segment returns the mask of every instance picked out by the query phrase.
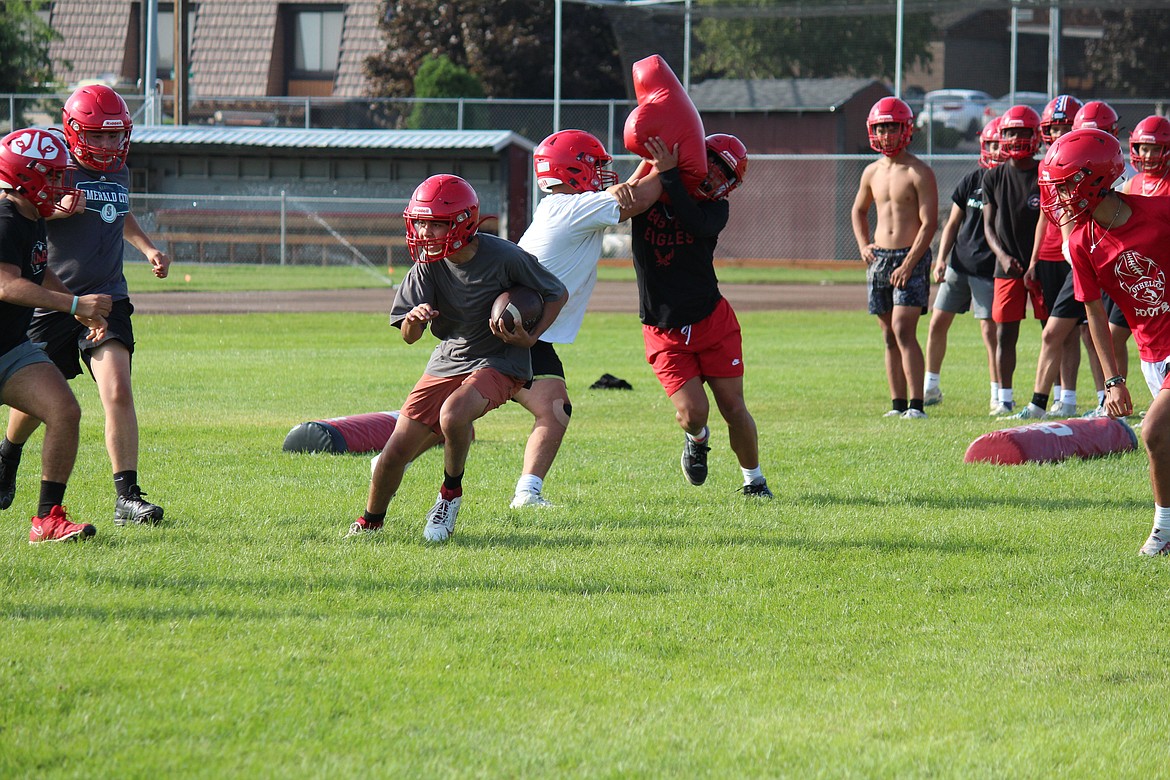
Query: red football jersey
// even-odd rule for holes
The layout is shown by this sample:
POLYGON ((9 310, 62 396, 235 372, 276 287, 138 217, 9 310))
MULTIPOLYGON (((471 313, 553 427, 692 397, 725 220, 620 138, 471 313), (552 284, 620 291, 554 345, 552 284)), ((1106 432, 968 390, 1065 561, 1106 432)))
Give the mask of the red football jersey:
POLYGON ((1060 227, 1043 215, 1041 218, 1044 224, 1044 230, 1037 256, 1038 261, 1065 262, 1062 249, 1063 239, 1060 227))
POLYGON ((1154 177, 1144 173, 1138 173, 1132 178, 1129 191, 1131 194, 1149 197, 1170 195, 1170 178, 1154 177))
POLYGON ((1069 245, 1074 277, 1074 290, 1077 301, 1099 300, 1102 291, 1107 292, 1124 313, 1133 330, 1134 339, 1142 359, 1147 362, 1158 362, 1170 357, 1170 292, 1167 288, 1167 279, 1170 274, 1170 197, 1143 197, 1122 196, 1133 212, 1124 225, 1105 230, 1101 225, 1078 225, 1070 237, 1069 245))

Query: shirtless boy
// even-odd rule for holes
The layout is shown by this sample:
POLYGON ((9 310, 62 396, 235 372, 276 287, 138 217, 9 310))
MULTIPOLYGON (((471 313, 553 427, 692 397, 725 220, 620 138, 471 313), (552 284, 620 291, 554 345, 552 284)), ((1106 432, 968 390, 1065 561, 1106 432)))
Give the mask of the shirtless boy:
POLYGON ((929 294, 930 244, 937 227, 937 185, 932 169, 906 149, 912 137, 914 113, 905 102, 892 96, 879 100, 868 114, 867 127, 871 147, 883 156, 865 168, 852 209, 852 225, 860 253, 867 266, 868 312, 877 315, 885 342, 885 365, 893 407, 884 416, 918 419, 927 417, 923 409, 924 356, 917 337, 918 320, 927 310, 929 294), (868 213, 871 206, 876 206, 877 223, 871 239, 868 213))

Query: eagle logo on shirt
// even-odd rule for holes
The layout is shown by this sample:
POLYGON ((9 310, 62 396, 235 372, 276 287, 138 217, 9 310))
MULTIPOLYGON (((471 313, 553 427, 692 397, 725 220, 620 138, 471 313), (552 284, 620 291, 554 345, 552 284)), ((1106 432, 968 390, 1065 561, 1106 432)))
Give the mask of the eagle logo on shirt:
POLYGON ((673 249, 664 253, 662 251, 655 249, 656 260, 656 264, 661 267, 669 267, 675 253, 673 249))
POLYGON ((1131 250, 1120 254, 1116 260, 1115 274, 1122 289, 1140 303, 1152 305, 1161 303, 1164 297, 1166 280, 1162 269, 1149 258, 1131 250))

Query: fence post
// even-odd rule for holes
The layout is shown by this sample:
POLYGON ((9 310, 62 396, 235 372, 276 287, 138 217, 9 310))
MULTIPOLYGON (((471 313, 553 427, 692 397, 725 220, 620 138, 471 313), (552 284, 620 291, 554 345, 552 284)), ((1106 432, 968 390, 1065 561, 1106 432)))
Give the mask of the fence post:
POLYGON ((463 98, 459 98, 457 106, 458 106, 457 117, 457 130, 462 131, 464 128, 464 109, 465 103, 463 98))
POLYGON ((311 98, 307 96, 305 98, 305 108, 304 115, 305 129, 311 129, 311 98))
POLYGON ((10 112, 10 125, 9 132, 13 132, 17 129, 16 122, 16 101, 15 94, 9 94, 10 112))
POLYGON ((286 191, 282 189, 280 192, 280 266, 286 266, 286 216, 287 208, 286 191))

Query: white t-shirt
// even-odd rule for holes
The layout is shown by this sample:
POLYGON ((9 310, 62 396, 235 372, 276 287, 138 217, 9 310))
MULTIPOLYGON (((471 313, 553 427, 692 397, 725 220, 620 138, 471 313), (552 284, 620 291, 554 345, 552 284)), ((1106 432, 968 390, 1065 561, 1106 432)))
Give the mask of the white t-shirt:
POLYGON ((620 208, 611 194, 602 191, 573 194, 550 194, 545 196, 538 205, 533 221, 518 242, 524 250, 536 256, 541 264, 559 278, 569 291, 569 299, 556 320, 541 336, 540 340, 549 343, 573 343, 579 331, 597 278, 597 265, 601 255, 604 229, 620 223, 620 208))

